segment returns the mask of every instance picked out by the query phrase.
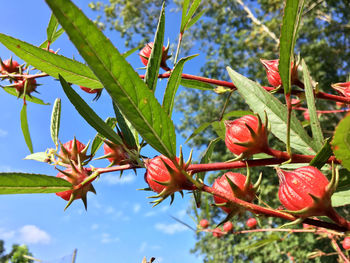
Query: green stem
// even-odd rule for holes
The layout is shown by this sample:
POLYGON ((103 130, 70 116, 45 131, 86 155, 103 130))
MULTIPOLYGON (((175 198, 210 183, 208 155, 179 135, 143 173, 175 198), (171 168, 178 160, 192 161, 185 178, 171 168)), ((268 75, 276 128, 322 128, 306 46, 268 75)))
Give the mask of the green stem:
POLYGON ((183 32, 180 32, 177 46, 176 54, 174 60, 174 65, 176 64, 179 53, 182 40, 183 32))

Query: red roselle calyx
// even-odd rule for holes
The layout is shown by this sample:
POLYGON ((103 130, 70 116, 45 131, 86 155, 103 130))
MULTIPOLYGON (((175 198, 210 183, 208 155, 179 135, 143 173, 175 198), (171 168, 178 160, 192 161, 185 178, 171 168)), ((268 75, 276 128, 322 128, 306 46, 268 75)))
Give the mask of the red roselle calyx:
POLYGON ((225 222, 223 226, 223 230, 228 233, 232 232, 234 228, 233 223, 230 221, 226 221, 228 222, 225 222))
POLYGON ((9 73, 16 73, 20 72, 20 67, 19 63, 11 58, 4 61, 1 60, 1 57, 0 60, 0 72, 9 73))
MULTIPOLYGON (((147 44, 146 45, 144 48, 142 48, 139 54, 141 61, 145 66, 147 66, 149 58, 150 58, 152 50, 154 44, 155 43, 151 42, 147 44)), ((166 47, 162 46, 162 57, 160 65, 160 67, 167 71, 168 71, 171 69, 167 66, 166 61, 167 59, 171 57, 171 56, 168 55, 169 45, 166 47)))
POLYGON ((247 227, 251 229, 255 228, 257 225, 257 220, 254 218, 249 218, 246 222, 247 227))
POLYGON ((72 161, 76 163, 80 163, 83 162, 91 157, 87 155, 87 151, 89 146, 89 144, 86 146, 82 143, 74 138, 74 139, 69 141, 64 144, 61 144, 61 149, 59 154, 59 158, 61 159, 63 163, 69 164, 72 161))
POLYGON ((98 100, 100 97, 102 92, 102 88, 98 89, 93 89, 81 86, 79 86, 80 88, 81 89, 87 93, 92 94, 96 94, 96 95, 93 100, 98 100))
MULTIPOLYGON (((154 202, 156 205, 169 196, 173 198, 173 194, 178 191, 187 190, 192 190, 196 188, 183 173, 175 165, 172 160, 162 155, 154 158, 145 162, 146 167, 145 180, 153 191, 158 193, 158 195, 153 197, 158 198, 158 197, 162 198, 154 202)), ((185 164, 181 158, 176 158, 176 161, 185 173, 190 161, 185 164)))
POLYGON ((25 77, 21 78, 17 78, 17 80, 15 80, 14 84, 10 85, 11 86, 15 88, 17 90, 18 96, 19 97, 24 93, 30 97, 31 97, 31 93, 36 91, 36 88, 38 85, 35 79, 33 78, 27 78, 24 76, 28 74, 24 73, 23 76, 25 77))
POLYGON ((200 226, 204 229, 206 229, 209 225, 209 221, 206 219, 202 219, 199 223, 200 226))
POLYGON ((87 200, 86 196, 89 191, 96 193, 95 189, 91 183, 94 179, 88 182, 83 185, 81 183, 89 177, 92 173, 91 169, 80 166, 76 166, 72 163, 72 167, 67 169, 63 171, 59 170, 60 171, 56 176, 56 177, 64 179, 72 184, 73 189, 61 192, 57 192, 56 195, 69 202, 68 203, 65 209, 76 199, 82 199, 84 204, 86 210, 87 208, 87 200))
POLYGON ((330 211, 334 211, 331 205, 331 195, 335 190, 338 179, 333 176, 331 182, 316 168, 312 166, 305 166, 292 171, 286 171, 276 168, 280 183, 278 195, 280 201, 285 208, 291 211, 297 211, 296 214, 302 217, 329 215, 330 211))
POLYGON ((106 140, 104 146, 103 145, 105 155, 102 157, 100 158, 106 158, 110 161, 112 165, 119 165, 126 164, 130 162, 130 159, 128 154, 121 144, 116 144, 106 140))
POLYGON ((242 157, 247 158, 254 154, 258 153, 263 152, 268 148, 267 135, 267 118, 264 126, 261 121, 260 117, 257 117, 253 115, 247 115, 232 121, 225 121, 226 131, 225 139, 225 143, 228 149, 234 154, 242 157))
MULTIPOLYGON (((262 63, 266 70, 268 81, 272 87, 278 87, 282 85, 282 83, 279 72, 278 68, 279 64, 279 59, 272 60, 268 60, 260 59, 261 63, 262 63)), ((297 67, 292 61, 291 64, 291 83, 294 84, 298 80, 298 76, 297 67)))
POLYGON ((224 211, 229 214, 235 214, 244 211, 241 206, 235 204, 224 198, 215 195, 215 191, 219 194, 225 194, 226 196, 238 198, 248 202, 252 202, 255 197, 255 192, 258 187, 259 181, 254 187, 250 181, 250 177, 249 173, 247 177, 242 174, 238 173, 228 172, 223 175, 215 180, 212 187, 214 190, 214 200, 216 204, 224 211))
POLYGON ((331 88, 333 88, 341 95, 345 96, 346 97, 350 97, 350 82, 346 82, 344 83, 338 83, 330 85, 333 87, 331 88))
POLYGON ((215 228, 214 230, 213 228, 212 234, 214 237, 219 238, 220 238, 226 234, 219 228, 215 228))

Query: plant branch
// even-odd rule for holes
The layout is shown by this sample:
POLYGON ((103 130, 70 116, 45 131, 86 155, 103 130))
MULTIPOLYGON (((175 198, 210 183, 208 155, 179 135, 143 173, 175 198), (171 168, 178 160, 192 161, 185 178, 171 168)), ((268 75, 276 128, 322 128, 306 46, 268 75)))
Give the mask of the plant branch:
POLYGON ((349 259, 346 257, 342 251, 334 238, 332 236, 331 241, 340 257, 343 259, 344 263, 350 263, 349 259))

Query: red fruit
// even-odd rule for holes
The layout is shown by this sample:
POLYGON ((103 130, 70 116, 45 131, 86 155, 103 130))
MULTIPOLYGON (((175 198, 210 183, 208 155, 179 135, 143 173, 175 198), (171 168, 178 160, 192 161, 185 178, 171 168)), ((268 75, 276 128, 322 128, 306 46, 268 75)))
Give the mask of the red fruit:
POLYGON ((350 248, 350 237, 348 236, 346 237, 345 237, 342 243, 342 245, 345 250, 349 250, 350 248))
POLYGON ((305 120, 310 121, 310 115, 308 110, 305 110, 303 114, 305 120))
POLYGON ((301 215, 305 217, 313 215, 324 215, 327 210, 331 207, 331 195, 329 190, 326 189, 329 184, 328 179, 316 168, 312 166, 305 166, 290 172, 277 168, 277 173, 279 178, 280 184, 278 195, 280 201, 285 208, 292 211, 296 211, 304 209, 308 209, 301 215), (321 201, 317 202, 313 199, 318 199, 321 201))
MULTIPOLYGON (((164 193, 164 195, 170 195, 177 191, 184 190, 192 190, 194 187, 192 183, 187 179, 185 175, 180 172, 175 166, 172 161, 165 156, 161 155, 154 158, 149 161, 146 165, 147 170, 145 176, 145 180, 149 185, 152 190, 158 193, 164 193), (163 162, 165 162, 172 170, 171 175, 163 162)), ((184 163, 183 168, 186 171, 186 167, 184 163)), ((179 162, 179 158, 176 158, 176 161, 179 162)))
POLYGON ((68 201, 72 198, 72 194, 74 195, 72 200, 81 199, 79 198, 85 199, 88 191, 94 191, 90 181, 89 183, 88 183, 83 186, 80 185, 87 177, 91 175, 91 169, 86 168, 82 168, 78 169, 75 166, 75 169, 69 168, 57 174, 56 177, 61 178, 71 183, 74 189, 56 193, 56 195, 67 201, 68 201))
MULTIPOLYGON (((250 202, 255 198, 255 192, 251 183, 247 186, 245 186, 246 178, 243 174, 237 173, 229 172, 216 179, 213 185, 213 189, 218 193, 222 193, 227 195, 231 197, 234 197, 250 202), (226 175, 237 187, 233 193, 231 186, 227 180, 226 175)), ((227 203, 226 206, 219 207, 227 213, 231 213, 233 211, 242 212, 242 208, 230 202, 226 199, 214 195, 214 200, 216 204, 220 204, 227 203)))
MULTIPOLYGON (((142 63, 146 66, 147 66, 149 57, 150 57, 154 43, 153 45, 153 42, 149 42, 140 52, 139 55, 142 63)), ((162 50, 162 57, 160 66, 165 70, 167 71, 170 70, 166 63, 166 60, 171 56, 168 56, 168 48, 165 48, 163 45, 162 50)))
POLYGON ((256 227, 257 225, 257 220, 254 218, 249 218, 246 222, 247 227, 251 229, 256 227))
POLYGON ((346 97, 350 97, 350 82, 346 82, 344 83, 338 83, 330 85, 333 87, 331 88, 333 88, 341 95, 345 96, 346 97))
POLYGON ((81 163, 91 157, 86 154, 88 146, 87 148, 83 143, 82 143, 74 138, 74 140, 71 140, 62 145, 61 144, 61 149, 59 155, 62 160, 62 162, 69 164, 70 160, 76 162, 78 161, 78 156, 81 163))
POLYGON ((202 219, 199 224, 201 227, 205 229, 206 228, 209 226, 209 221, 206 219, 202 219))
POLYGON ((223 233, 222 230, 219 228, 215 228, 212 233, 214 237, 220 238, 225 235, 224 231, 223 233))
POLYGON ((18 62, 14 60, 10 59, 4 60, 6 61, 1 61, 1 58, 0 60, 0 65, 1 63, 0 71, 6 72, 9 73, 18 73, 20 70, 20 66, 18 62))
POLYGON ((232 222, 230 221, 226 222, 225 222, 223 226, 223 230, 228 233, 232 232, 234 227, 232 222))
POLYGON ((225 121, 226 131, 225 139, 225 143, 227 147, 230 151, 236 155, 240 155, 243 154, 246 158, 254 154, 262 152, 267 148, 267 129, 260 121, 257 116, 251 115, 247 115, 232 121, 225 121))
POLYGON ((119 145, 113 143, 109 141, 106 141, 103 147, 104 149, 104 153, 108 160, 115 165, 119 165, 128 163, 129 157, 129 156, 125 150, 124 150, 122 145, 119 144, 119 145))
MULTIPOLYGON (((37 84, 35 79, 33 78, 28 78, 28 79, 24 77, 24 79, 17 79, 13 85, 17 91, 18 92, 18 96, 21 96, 24 92, 25 88, 26 90, 26 95, 30 96, 30 94, 36 90, 37 84)), ((24 74, 22 75, 26 75, 28 74, 24 74)))
MULTIPOLYGON (((278 67, 279 65, 279 59, 273 60, 266 60, 260 59, 261 63, 262 63, 266 70, 268 81, 273 87, 277 87, 282 85, 282 82, 280 76, 278 67)), ((295 65, 294 67, 292 62, 291 75, 291 79, 292 85, 298 79, 298 75, 297 68, 295 65)))

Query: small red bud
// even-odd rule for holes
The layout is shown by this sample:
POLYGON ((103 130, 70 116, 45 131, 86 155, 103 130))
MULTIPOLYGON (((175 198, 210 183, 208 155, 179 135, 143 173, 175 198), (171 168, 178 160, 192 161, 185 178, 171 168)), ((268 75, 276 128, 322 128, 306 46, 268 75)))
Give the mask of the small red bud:
POLYGON ((206 219, 202 219, 199 223, 200 226, 204 229, 206 229, 209 225, 209 221, 206 219))
POLYGON ((230 221, 226 222, 225 222, 223 226, 223 230, 228 233, 232 232, 234 227, 232 222, 230 221))
MULTIPOLYGON (((260 59, 261 63, 262 63, 266 70, 268 81, 269 82, 271 86, 276 87, 283 85, 282 84, 278 68, 279 64, 279 59, 272 60, 268 60, 260 59)), ((293 85, 298 78, 298 76, 297 67, 293 65, 293 62, 291 62, 291 81, 293 85)))
MULTIPOLYGON (((140 51, 139 55, 142 63, 146 66, 147 66, 148 62, 149 57, 150 58, 153 46, 154 45, 153 42, 150 42, 140 51)), ((165 70, 167 71, 170 70, 166 63, 166 60, 171 56, 168 56, 168 49, 163 46, 162 49, 162 57, 160 66, 165 70)))
POLYGON ((20 70, 20 66, 18 62, 14 60, 10 59, 6 59, 8 60, 2 61, 0 59, 1 64, 0 71, 1 71, 9 73, 18 73, 20 70))
POLYGON ((345 237, 342 243, 342 245, 345 250, 349 250, 350 248, 350 237, 348 236, 346 237, 345 237))
MULTIPOLYGON (((21 96, 26 88, 26 95, 29 95, 36 90, 37 84, 35 78, 28 78, 28 79, 24 77, 25 78, 17 78, 17 79, 14 84, 14 86, 18 93, 18 96, 21 96)), ((23 73, 23 75, 28 75, 25 73, 23 73)))
POLYGON ((257 225, 257 220, 254 218, 249 218, 246 222, 247 227, 251 229, 255 228, 257 225))
POLYGON ((79 141, 75 139, 69 141, 62 145, 61 144, 61 149, 59 153, 59 156, 62 160, 62 162, 69 164, 70 160, 76 162, 78 161, 78 157, 79 155, 79 160, 82 162, 88 159, 89 157, 86 153, 87 150, 85 145, 79 141))
MULTIPOLYGON (((246 178, 243 174, 237 173, 229 172, 216 179, 213 185, 213 189, 219 193, 224 193, 229 196, 234 197, 250 202, 255 198, 255 192, 251 183, 247 187, 245 186, 246 178), (233 191, 228 181, 227 180, 226 175, 237 188, 233 191)), ((216 204, 221 204, 226 203, 228 205, 219 207, 227 213, 231 213, 233 211, 242 212, 242 208, 227 200, 218 196, 214 195, 214 200, 216 204)))
POLYGON ((259 121, 258 117, 251 115, 247 115, 232 121, 226 121, 225 124, 226 128, 225 143, 227 147, 230 151, 236 155, 244 154, 246 158, 254 154, 259 153, 264 151, 267 146, 267 130, 265 126, 259 121), (250 129, 247 127, 249 125, 250 129))
MULTIPOLYGON (((194 186, 192 184, 181 171, 178 170, 170 159, 162 155, 154 158, 149 161, 146 165, 147 170, 145 176, 145 180, 149 185, 152 190, 158 193, 162 193, 163 191, 168 195, 181 190, 192 190, 194 186), (164 163, 165 162, 172 170, 170 173, 164 163)), ((179 162, 179 158, 176 158, 176 161, 179 162)), ((185 164, 183 168, 185 171, 185 164)))
POLYGON ((215 228, 212 233, 214 237, 219 238, 220 238, 226 234, 223 232, 222 231, 220 228, 215 228))
POLYGON ((333 88, 341 95, 345 96, 346 97, 350 97, 350 82, 346 82, 344 83, 338 83, 330 85, 333 87, 331 88, 333 88))
POLYGON ((115 165, 119 165, 128 163, 129 157, 129 156, 125 150, 124 150, 122 145, 115 144, 111 142, 108 141, 108 142, 104 144, 103 149, 104 147, 104 153, 109 161, 115 165))

